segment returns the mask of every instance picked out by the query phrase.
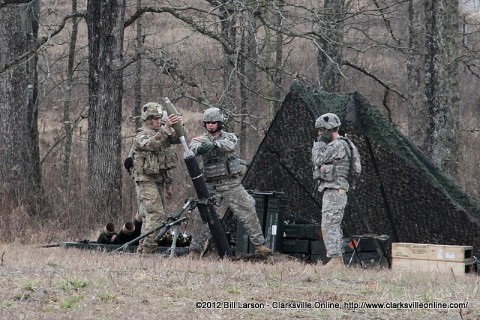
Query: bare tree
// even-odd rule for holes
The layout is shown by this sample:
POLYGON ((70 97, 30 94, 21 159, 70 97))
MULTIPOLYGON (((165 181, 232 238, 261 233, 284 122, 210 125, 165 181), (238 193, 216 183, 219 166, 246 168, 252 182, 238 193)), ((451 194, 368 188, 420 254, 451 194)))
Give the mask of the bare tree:
POLYGON ((412 137, 426 154, 439 166, 455 178, 458 172, 458 133, 459 111, 458 59, 457 53, 459 46, 459 15, 458 1, 444 0, 438 1, 434 0, 412 1, 409 6, 411 23, 410 32, 410 47, 412 52, 409 76, 411 80, 411 88, 415 93, 410 93, 410 101, 409 118, 411 122, 409 131, 412 137))
MULTIPOLYGON (((64 107, 64 119, 63 119, 65 131, 65 137, 63 165, 63 176, 65 192, 68 194, 69 188, 70 164, 73 135, 73 129, 71 115, 71 99, 73 87, 73 82, 75 63, 75 55, 78 30, 79 19, 75 17, 72 20, 72 30, 69 44, 68 61, 66 79, 64 107)), ((72 0, 72 14, 77 13, 77 0, 72 0)))
MULTIPOLYGON (((133 114, 135 118, 135 125, 137 129, 142 126, 142 122, 140 118, 141 113, 142 97, 142 59, 143 43, 142 28, 141 17, 139 17, 136 22, 136 35, 135 44, 136 56, 135 71, 136 81, 134 87, 134 100, 135 102, 134 107, 133 114)), ((141 9, 142 0, 137 0, 137 10, 141 9)))
POLYGON ((343 36, 344 35, 343 24, 345 17, 345 0, 324 0, 324 9, 318 20, 318 34, 319 36, 317 48, 318 53, 317 58, 318 80, 319 86, 328 92, 335 92, 339 91, 340 87, 341 74, 340 69, 342 58, 343 36))
POLYGON ((221 37, 226 45, 222 46, 224 63, 223 68, 223 76, 224 90, 222 108, 228 113, 234 112, 236 104, 237 75, 236 74, 238 66, 237 63, 237 58, 239 47, 237 44, 237 20, 238 18, 234 3, 228 0, 216 0, 211 4, 220 4, 219 11, 220 11, 221 37))
POLYGON ((246 158, 249 142, 258 140, 258 121, 260 113, 257 96, 253 93, 257 91, 258 83, 258 70, 256 65, 258 57, 258 45, 256 37, 257 33, 257 20, 256 16, 258 8, 255 1, 247 1, 245 11, 245 17, 242 21, 241 26, 242 33, 241 40, 241 55, 239 55, 240 66, 238 76, 240 80, 240 143, 239 154, 246 158))
MULTIPOLYGON (((2 116, 0 120, 0 159, 2 163, 0 167, 1 199, 3 203, 2 208, 13 209, 23 207, 30 212, 35 212, 43 210, 41 204, 43 200, 39 156, 37 119, 38 115, 37 102, 37 91, 36 56, 24 61, 0 74, 0 112, 2 116)), ((38 33, 39 1, 34 1, 27 4, 11 5, 4 4, 0 10, 0 68, 4 70, 4 66, 35 47, 38 33)))
POLYGON ((274 86, 272 95, 273 99, 273 109, 269 111, 268 119, 271 120, 273 119, 273 115, 278 111, 281 105, 281 96, 283 92, 281 89, 282 84, 284 75, 283 68, 283 53, 284 49, 283 28, 283 12, 285 4, 285 0, 277 0, 273 3, 276 5, 275 15, 276 19, 276 27, 275 56, 275 62, 273 66, 273 74, 271 78, 274 86))
POLYGON ((407 62, 408 86, 408 134, 421 150, 426 150, 428 141, 427 131, 429 119, 428 113, 425 107, 425 90, 418 90, 425 87, 425 78, 424 57, 426 56, 425 35, 426 31, 425 24, 425 5, 423 1, 409 1, 409 37, 407 62))
POLYGON ((109 0, 101 1, 89 0, 87 6, 86 18, 88 29, 89 51, 89 101, 88 124, 88 167, 89 191, 92 210, 98 214, 114 217, 120 214, 121 208, 121 126, 123 83, 123 49, 125 0, 109 0))

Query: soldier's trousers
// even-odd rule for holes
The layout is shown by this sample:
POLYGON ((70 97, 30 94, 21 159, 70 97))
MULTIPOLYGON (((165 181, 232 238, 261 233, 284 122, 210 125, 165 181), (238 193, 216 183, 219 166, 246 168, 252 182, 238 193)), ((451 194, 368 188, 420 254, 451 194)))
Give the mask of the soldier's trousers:
MULTIPOLYGON (((231 181, 227 184, 216 186, 210 182, 208 185, 211 195, 217 199, 217 205, 219 205, 222 200, 225 205, 229 207, 237 218, 242 222, 251 241, 255 245, 261 245, 265 243, 265 239, 262 232, 260 223, 257 216, 255 208, 255 200, 244 188, 238 180, 236 181, 231 181)), ((210 235, 208 224, 203 224, 200 217, 196 217, 195 222, 195 228, 190 247, 190 250, 198 252, 202 252, 204 250, 204 246, 210 235)))
MULTIPOLYGON (((145 211, 145 217, 143 223, 142 230, 149 231, 156 227, 166 220, 166 216, 164 208, 165 199, 164 194, 165 190, 163 182, 161 183, 153 181, 137 181, 137 195, 141 198, 139 202, 143 203, 145 211)), ((155 253, 158 245, 155 240, 156 234, 154 233, 149 236, 141 240, 138 249, 138 253, 155 253)))
POLYGON ((347 203, 347 194, 345 189, 325 189, 322 200, 322 219, 321 224, 323 239, 327 252, 327 257, 342 255, 344 253, 343 242, 343 233, 341 227, 341 223, 344 215, 344 211, 347 203))

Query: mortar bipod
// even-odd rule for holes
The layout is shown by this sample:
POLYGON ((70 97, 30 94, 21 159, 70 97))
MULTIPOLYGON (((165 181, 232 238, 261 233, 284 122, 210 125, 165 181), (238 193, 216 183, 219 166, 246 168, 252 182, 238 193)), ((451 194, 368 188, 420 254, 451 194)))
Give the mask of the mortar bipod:
POLYGON ((180 211, 169 217, 167 221, 163 221, 160 225, 149 231, 126 243, 111 252, 113 253, 121 251, 125 251, 131 244, 137 242, 146 237, 154 233, 160 231, 156 238, 161 238, 169 229, 171 226, 179 224, 189 218, 186 217, 181 217, 187 210, 189 214, 196 206, 197 201, 190 197, 185 203, 180 211))

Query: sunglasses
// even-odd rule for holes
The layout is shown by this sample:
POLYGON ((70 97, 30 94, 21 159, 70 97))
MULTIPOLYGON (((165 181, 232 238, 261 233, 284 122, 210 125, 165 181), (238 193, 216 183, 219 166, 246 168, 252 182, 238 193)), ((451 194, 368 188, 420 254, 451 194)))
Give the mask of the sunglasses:
POLYGON ((217 121, 206 121, 205 124, 217 124, 217 121))

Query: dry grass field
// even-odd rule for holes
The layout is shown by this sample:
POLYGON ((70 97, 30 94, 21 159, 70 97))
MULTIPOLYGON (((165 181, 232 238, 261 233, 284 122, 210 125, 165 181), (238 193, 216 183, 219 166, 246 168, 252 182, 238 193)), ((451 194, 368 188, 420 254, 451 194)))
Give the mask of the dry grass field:
POLYGON ((56 248, 41 248, 32 245, 0 244, 0 319, 207 319, 450 319, 480 319, 479 276, 467 275, 455 278, 451 275, 429 274, 416 272, 406 273, 385 269, 380 270, 353 268, 333 271, 321 266, 283 259, 278 256, 268 262, 229 261, 208 257, 198 261, 183 257, 171 258, 155 255, 146 257, 135 254, 112 254, 87 250, 56 248), (447 309, 435 308, 426 309, 396 308, 386 309, 349 306, 345 303, 377 303, 382 302, 409 303, 415 301, 426 303, 447 303, 468 302, 468 307, 447 309), (236 308, 226 308, 224 302, 237 302, 236 308), (245 308, 252 303, 254 308, 245 308))

